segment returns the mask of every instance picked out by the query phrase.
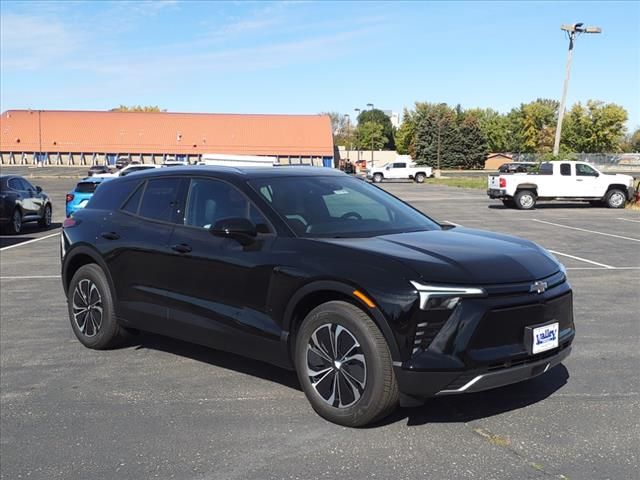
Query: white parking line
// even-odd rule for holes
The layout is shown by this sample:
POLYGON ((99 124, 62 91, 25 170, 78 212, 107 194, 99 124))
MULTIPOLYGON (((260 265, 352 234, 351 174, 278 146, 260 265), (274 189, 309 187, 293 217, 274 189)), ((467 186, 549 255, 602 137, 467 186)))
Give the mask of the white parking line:
POLYGON ((60 275, 35 275, 33 276, 2 276, 1 275, 0 280, 5 280, 26 279, 58 279, 62 276, 60 275))
POLYGON ((567 270, 640 270, 640 267, 614 267, 610 268, 596 267, 566 267, 567 270))
POLYGON ((616 218, 620 220, 627 221, 636 223, 640 223, 640 220, 627 219, 627 218, 618 217, 616 218))
POLYGON ((616 267, 615 267, 597 262, 580 257, 548 249, 549 252, 559 255, 574 259, 580 261, 595 265, 603 268, 610 269, 616 269, 616 267))
POLYGON ((55 232, 57 233, 52 234, 42 237, 37 238, 20 243, 0 248, 0 251, 4 251, 10 249, 18 247, 32 243, 49 238, 60 235, 60 232, 55 232))
POLYGON ((559 224, 554 223, 542 220, 532 219, 533 221, 537 222, 551 225, 559 227, 595 234, 617 238, 636 242, 640 242, 640 239, 636 238, 628 237, 607 233, 575 227, 559 224))

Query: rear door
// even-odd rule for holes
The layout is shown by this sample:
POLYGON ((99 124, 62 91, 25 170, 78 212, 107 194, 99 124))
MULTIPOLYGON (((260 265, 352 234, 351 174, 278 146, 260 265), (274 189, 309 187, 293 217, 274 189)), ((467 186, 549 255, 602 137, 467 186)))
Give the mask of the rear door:
POLYGON ((168 291, 171 273, 168 267, 168 260, 172 252, 169 247, 169 242, 174 226, 176 216, 181 214, 181 208, 177 201, 180 191, 182 180, 177 177, 159 177, 142 182, 119 209, 105 217, 98 239, 99 245, 114 280, 119 316, 132 326, 159 333, 167 333, 167 313, 168 291))

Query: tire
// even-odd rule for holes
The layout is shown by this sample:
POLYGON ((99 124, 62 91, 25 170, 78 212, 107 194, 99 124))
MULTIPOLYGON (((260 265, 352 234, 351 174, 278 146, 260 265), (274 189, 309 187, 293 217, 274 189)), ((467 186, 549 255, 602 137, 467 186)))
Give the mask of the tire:
POLYGON ((107 279, 102 269, 97 264, 89 264, 80 267, 71 280, 67 294, 69 316, 72 328, 79 341, 85 346, 92 349, 107 349, 118 345, 124 339, 124 332, 116 321, 113 298, 107 279), (86 308, 88 304, 92 306, 87 312, 86 308))
POLYGON ((605 196, 604 202, 608 208, 624 208, 626 203, 626 194, 622 190, 616 189, 610 189, 605 196))
POLYGON ((503 205, 508 208, 515 208, 516 206, 515 201, 511 199, 506 199, 508 200, 502 200, 503 205))
POLYGON ((379 173, 377 173, 373 175, 373 181, 374 183, 378 183, 382 182, 383 178, 383 175, 379 173))
POLYGON ((331 422, 350 427, 361 427, 387 415, 397 407, 399 394, 388 346, 382 333, 368 315, 356 306, 343 301, 331 301, 318 306, 307 315, 297 333, 294 358, 299 381, 313 409, 321 416, 331 422), (338 354, 327 348, 334 345, 332 338, 336 338, 338 354), (336 376, 339 382, 337 389, 334 382, 336 376), (339 361, 346 356, 351 359, 339 361), (313 370, 316 374, 310 375, 313 370))
POLYGON ((22 213, 19 208, 15 208, 12 216, 10 222, 7 224, 6 229, 7 233, 16 235, 21 233, 22 229, 22 213))
POLYGON ((534 192, 530 190, 520 190, 515 194, 514 199, 515 205, 518 209, 525 210, 529 210, 534 208, 536 203, 536 196, 534 192))
POLYGON ((419 173, 415 175, 414 179, 416 183, 424 183, 426 177, 425 174, 421 173, 419 173))
POLYGON ((38 225, 42 228, 48 229, 51 225, 52 213, 52 208, 50 204, 47 204, 44 209, 43 218, 38 221, 38 225))

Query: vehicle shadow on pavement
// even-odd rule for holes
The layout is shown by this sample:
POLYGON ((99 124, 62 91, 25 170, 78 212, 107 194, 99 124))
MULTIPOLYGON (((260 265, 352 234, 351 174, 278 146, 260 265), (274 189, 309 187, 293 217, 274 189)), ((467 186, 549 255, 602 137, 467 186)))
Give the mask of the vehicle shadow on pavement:
POLYGON ((569 373, 564 365, 560 364, 545 374, 527 381, 487 391, 475 393, 437 397, 427 400, 424 406, 413 408, 400 408, 388 417, 370 427, 375 428, 393 423, 406 420, 407 426, 418 426, 433 423, 465 423, 520 409, 534 404, 550 396, 564 386, 568 381, 569 373))
MULTIPOLYGON (((560 209, 601 209, 606 207, 594 206, 587 203, 547 203, 543 204, 537 204, 533 210, 560 209)), ((492 204, 487 206, 489 209, 504 210, 517 210, 517 207, 508 207, 504 205, 500 204, 492 204)))
POLYGON ((62 226, 62 223, 52 223, 49 228, 43 228, 33 224, 27 224, 23 225, 21 234, 15 235, 9 235, 4 233, 0 235, 0 248, 1 248, 18 244, 38 238, 32 235, 42 232, 45 233, 45 232, 52 231, 62 226))
POLYGON ((182 356, 217 367, 223 368, 278 383, 289 388, 302 391, 296 373, 267 363, 234 354, 163 336, 149 333, 142 333, 133 337, 130 343, 136 349, 151 349, 182 356))

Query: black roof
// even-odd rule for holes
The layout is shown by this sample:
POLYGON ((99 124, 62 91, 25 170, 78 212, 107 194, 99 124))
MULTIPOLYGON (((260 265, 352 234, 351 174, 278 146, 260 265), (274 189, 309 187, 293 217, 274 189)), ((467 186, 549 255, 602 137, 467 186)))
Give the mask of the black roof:
POLYGON ((131 176, 135 175, 137 179, 142 176, 149 177, 172 175, 205 175, 209 174, 220 177, 232 177, 246 179, 251 179, 277 177, 298 177, 321 176, 338 176, 346 174, 336 169, 324 167, 290 166, 262 167, 233 167, 201 165, 193 166, 173 166, 169 168, 150 169, 147 171, 132 173, 131 176))

